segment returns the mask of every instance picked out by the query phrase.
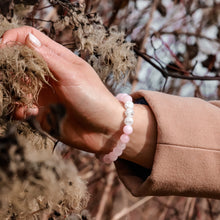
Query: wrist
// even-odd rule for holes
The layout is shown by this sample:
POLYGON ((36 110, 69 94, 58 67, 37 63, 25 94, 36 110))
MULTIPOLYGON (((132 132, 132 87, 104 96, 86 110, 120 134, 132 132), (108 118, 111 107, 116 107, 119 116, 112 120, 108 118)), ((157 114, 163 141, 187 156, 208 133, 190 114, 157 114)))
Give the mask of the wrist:
POLYGON ((103 131, 105 131, 101 134, 102 136, 102 144, 100 147, 100 151, 96 152, 98 154, 106 154, 112 151, 119 139, 122 132, 123 127, 124 123, 123 124, 124 118, 124 111, 125 111, 122 103, 121 103, 115 98, 114 103, 112 103, 112 107, 113 107, 109 113, 109 116, 107 121, 105 124, 103 131))
POLYGON ((112 96, 104 106, 96 110, 98 117, 92 120, 96 122, 91 125, 89 121, 92 117, 82 118, 81 119, 74 114, 72 109, 68 110, 64 120, 62 121, 61 128, 61 135, 60 140, 65 143, 73 147, 86 151, 94 153, 98 155, 107 153, 113 149, 120 135, 120 132, 123 120, 124 109, 120 102, 113 96, 112 96))
MULTIPOLYGON (((123 154, 119 157, 138 164, 149 169, 152 168, 153 160, 155 152, 156 146, 157 133, 156 122, 155 118, 151 110, 148 105, 134 104, 134 115, 133 132, 130 136, 130 140, 127 144, 126 148, 124 149, 123 154)), ((120 111, 120 116, 116 126, 111 131, 110 136, 106 136, 105 145, 104 145, 102 153, 107 154, 113 151, 114 148, 116 147, 120 137, 123 133, 124 119, 124 115, 125 109, 123 108, 121 113, 120 111)))
POLYGON ((133 116, 134 112, 133 109, 134 105, 132 101, 132 97, 127 94, 123 93, 119 93, 116 97, 121 103, 123 103, 125 111, 124 114, 125 118, 123 121, 123 131, 121 132, 119 140, 118 139, 117 143, 111 152, 108 153, 101 156, 102 157, 102 161, 108 164, 113 162, 117 160, 119 156, 121 156, 123 152, 123 151, 126 147, 126 145, 129 141, 130 139, 129 135, 133 132, 132 123, 133 125, 133 116))
POLYGON ((133 128, 134 132, 131 134, 130 139, 125 150, 124 151, 121 157, 122 158, 138 164, 149 169, 152 168, 153 161, 156 147, 157 136, 157 132, 156 121, 154 116, 149 106, 140 104, 135 104, 134 107, 134 121, 133 128))

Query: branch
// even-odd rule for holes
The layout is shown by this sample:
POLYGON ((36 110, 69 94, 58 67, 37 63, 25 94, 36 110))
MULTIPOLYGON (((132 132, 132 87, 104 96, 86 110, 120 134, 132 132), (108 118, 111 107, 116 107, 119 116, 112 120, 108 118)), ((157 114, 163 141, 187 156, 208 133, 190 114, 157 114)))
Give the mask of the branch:
MULTIPOLYGON (((146 24, 144 28, 145 30, 145 35, 142 42, 141 43, 140 48, 141 50, 144 49, 149 36, 150 28, 151 24, 153 21, 153 16, 155 11, 156 11, 158 3, 159 3, 159 0, 157 0, 153 1, 153 2, 149 16, 148 22, 146 24)), ((139 58, 137 62, 136 71, 136 79, 138 79, 138 74, 140 70, 142 62, 142 59, 139 58)), ((134 80, 132 84, 132 91, 134 91, 137 84, 137 80, 134 80)))
POLYGON ((123 217, 124 217, 129 213, 133 211, 139 207, 141 206, 152 198, 154 197, 152 196, 147 196, 149 197, 145 197, 134 204, 131 206, 123 209, 118 213, 114 215, 116 216, 113 216, 112 220, 118 220, 122 218, 123 217))
MULTIPOLYGON (((135 53, 139 56, 142 57, 145 61, 149 63, 162 74, 163 77, 167 78, 169 77, 182 79, 189 80, 196 80, 207 81, 216 80, 220 81, 220 76, 197 76, 191 74, 193 73, 188 72, 188 75, 179 75, 172 73, 168 72, 165 68, 161 68, 163 67, 156 64, 152 61, 152 57, 140 51, 136 48, 134 48, 135 53)), ((180 69, 179 71, 181 72, 182 70, 180 69)))
POLYGON ((162 34, 167 35, 178 35, 193 36, 198 38, 205 39, 211 41, 216 41, 214 42, 220 43, 220 39, 216 39, 210 38, 206 36, 202 35, 198 33, 186 32, 184 32, 176 30, 171 32, 167 31, 163 31, 154 33, 155 36, 162 35, 162 34))
MULTIPOLYGON (((110 172, 108 176, 107 175, 106 186, 103 193, 102 198, 101 198, 99 207, 98 211, 96 215, 96 220, 99 220, 103 219, 103 216, 105 209, 107 203, 110 195, 112 186, 114 182, 115 176, 116 176, 115 172, 110 172)), ((108 168, 111 170, 112 168, 112 166, 108 168)))

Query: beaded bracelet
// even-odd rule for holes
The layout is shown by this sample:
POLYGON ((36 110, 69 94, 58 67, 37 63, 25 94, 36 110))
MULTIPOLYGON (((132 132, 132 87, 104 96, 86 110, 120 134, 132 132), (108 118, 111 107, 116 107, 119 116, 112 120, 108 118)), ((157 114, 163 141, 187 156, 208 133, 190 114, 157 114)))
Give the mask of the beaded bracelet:
POLYGON ((123 93, 121 93, 116 96, 116 97, 119 101, 123 103, 125 108, 125 117, 124 122, 123 133, 120 137, 118 142, 117 142, 116 146, 113 150, 113 151, 105 155, 104 155, 102 159, 104 163, 109 164, 117 160, 118 157, 122 155, 123 151, 126 147, 126 145, 129 141, 130 139, 129 135, 133 132, 133 127, 132 129, 134 111, 133 109, 134 105, 132 101, 132 97, 127 94, 123 93))

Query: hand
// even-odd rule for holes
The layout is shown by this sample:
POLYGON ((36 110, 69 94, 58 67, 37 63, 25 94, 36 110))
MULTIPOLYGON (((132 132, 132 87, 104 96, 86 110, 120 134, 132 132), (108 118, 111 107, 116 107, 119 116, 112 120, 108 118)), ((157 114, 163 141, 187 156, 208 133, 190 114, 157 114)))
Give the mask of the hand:
MULTIPOLYGON (((109 141, 114 134, 120 131, 121 122, 123 121, 123 107, 111 93, 107 89, 91 66, 86 62, 66 48, 52 40, 41 32, 31 27, 25 26, 20 28, 12 29, 4 33, 1 44, 2 46, 8 42, 18 42, 25 44, 41 54, 57 81, 50 79, 51 88, 45 84, 39 95, 38 104, 37 102, 35 108, 27 110, 25 106, 17 108, 15 113, 16 117, 21 119, 25 117, 25 114, 32 115, 36 115, 43 129, 48 131, 46 116, 46 110, 48 105, 58 103, 63 104, 66 109, 67 114, 62 122, 61 137, 61 141, 69 145, 91 152, 100 153, 106 150, 103 146, 112 145, 109 141)), ((107 149, 108 153, 111 150, 107 149)))

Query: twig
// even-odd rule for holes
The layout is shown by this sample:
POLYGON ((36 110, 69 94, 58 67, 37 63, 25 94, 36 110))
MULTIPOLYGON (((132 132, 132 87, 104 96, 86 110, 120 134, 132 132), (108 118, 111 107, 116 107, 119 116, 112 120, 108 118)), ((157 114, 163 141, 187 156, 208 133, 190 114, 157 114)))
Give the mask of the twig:
POLYGON ((220 43, 220 39, 211 38, 200 34, 198 33, 187 32, 177 31, 171 31, 173 32, 165 31, 160 31, 162 32, 158 32, 154 33, 155 36, 162 35, 175 35, 173 36, 178 35, 193 36, 198 38, 205 39, 210 41, 214 41, 218 43, 220 43))
POLYGON ((214 215, 213 214, 211 201, 208 199, 206 199, 206 200, 208 204, 209 215, 211 220, 214 220, 214 215))
POLYGON ((175 216, 176 216, 176 217, 180 215, 180 209, 179 211, 176 207, 163 202, 157 197, 155 197, 154 200, 155 201, 157 202, 164 207, 165 207, 173 211, 175 216))
MULTIPOLYGON (((58 9, 54 8, 50 11, 50 14, 49 12, 45 18, 46 21, 48 21, 52 19, 55 14, 56 14, 57 10, 58 9)), ((43 21, 40 25, 41 28, 45 28, 47 24, 47 22, 43 21)), ((53 24, 55 22, 52 21, 51 23, 53 24)))
MULTIPOLYGON (((189 74, 187 75, 182 75, 176 74, 169 72, 163 68, 163 69, 153 62, 150 57, 146 54, 142 52, 135 48, 134 47, 134 51, 135 51, 137 55, 141 56, 143 59, 149 63, 162 74, 162 76, 166 78, 169 77, 182 79, 189 80, 195 80, 208 81, 215 80, 219 81, 220 80, 220 76, 200 76, 192 75, 189 71, 189 74)), ((177 72, 179 72, 178 70, 177 72)))
POLYGON ((54 4, 50 4, 52 5, 48 5, 40 8, 35 9, 38 10, 36 11, 46 9, 50 7, 54 7, 56 5, 54 4))
MULTIPOLYGON (((95 219, 97 220, 101 220, 103 219, 102 217, 104 213, 105 207, 108 200, 112 185, 113 185, 114 181, 116 175, 115 172, 110 172, 108 176, 107 177, 106 186, 101 199, 99 208, 95 219)), ((111 168, 113 165, 108 169, 113 169, 111 168)))
POLYGON ((187 198, 186 201, 185 205, 182 219, 183 219, 187 220, 188 218, 189 211, 191 206, 191 204, 193 200, 193 198, 187 198))
POLYGON ((193 217, 193 215, 195 207, 196 202, 196 198, 193 198, 193 199, 190 206, 188 216, 189 219, 192 219, 193 217))
MULTIPOLYGON (((153 5, 152 5, 149 17, 149 19, 145 26, 145 35, 140 47, 140 50, 144 50, 142 49, 144 48, 146 43, 149 36, 150 26, 153 20, 153 16, 159 2, 159 0, 155 0, 154 2, 153 0, 153 5)), ((136 76, 134 82, 133 80, 132 89, 132 93, 135 89, 138 81, 137 78, 138 80, 138 75, 141 68, 142 61, 143 61, 141 57, 139 57, 137 63, 136 72, 136 76)))
MULTIPOLYGON (((164 207, 164 210, 160 215, 158 219, 158 220, 162 220, 167 219, 165 218, 169 209, 170 208, 164 207)), ((175 197, 169 197, 167 203, 167 204, 169 207, 172 203, 175 197)))
POLYGON ((129 213, 136 209, 140 206, 147 202, 148 201, 152 198, 154 197, 152 196, 148 196, 150 197, 145 197, 137 202, 133 205, 129 207, 123 209, 118 213, 113 216, 112 220, 118 220, 125 216, 129 213))

